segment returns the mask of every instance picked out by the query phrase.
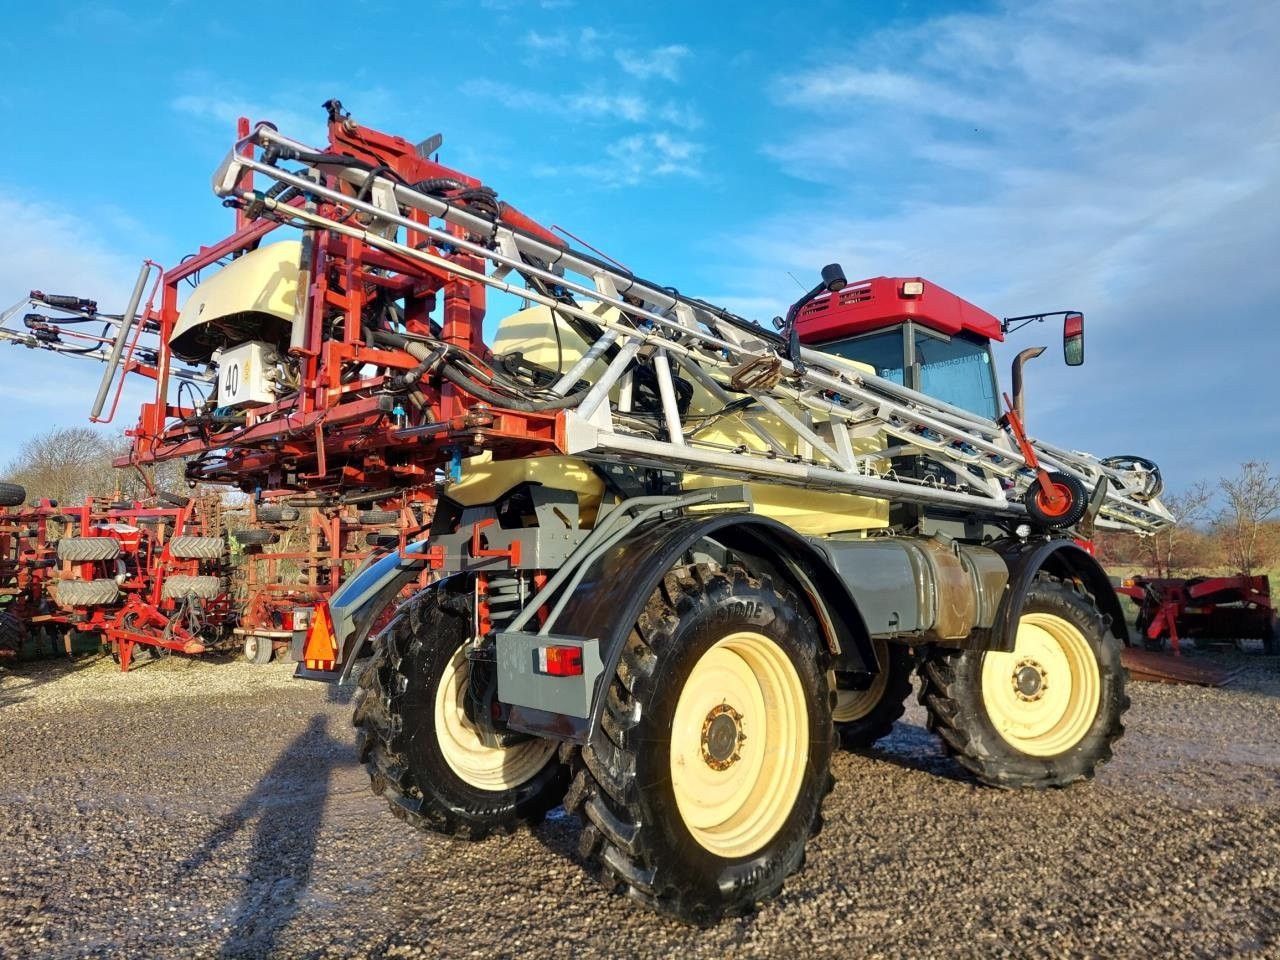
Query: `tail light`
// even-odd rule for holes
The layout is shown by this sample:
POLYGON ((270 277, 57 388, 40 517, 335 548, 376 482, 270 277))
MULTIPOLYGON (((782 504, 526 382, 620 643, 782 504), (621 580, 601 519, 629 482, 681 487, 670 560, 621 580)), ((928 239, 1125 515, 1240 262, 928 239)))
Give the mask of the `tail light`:
POLYGON ((580 676, 584 673, 581 647, 564 645, 538 647, 535 651, 535 671, 546 675, 561 677, 580 676))

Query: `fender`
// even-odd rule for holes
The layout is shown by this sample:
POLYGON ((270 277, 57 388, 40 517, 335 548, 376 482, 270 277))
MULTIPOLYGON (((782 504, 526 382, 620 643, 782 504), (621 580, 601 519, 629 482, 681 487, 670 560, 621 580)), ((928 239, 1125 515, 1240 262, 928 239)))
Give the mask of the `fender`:
MULTIPOLYGON (((407 559, 394 550, 381 556, 369 558, 347 577, 328 601, 341 671, 310 671, 300 659, 295 670, 295 677, 330 682, 343 682, 348 676, 362 645, 379 615, 405 587, 418 577, 426 560, 407 559)), ((405 554, 421 553, 427 549, 428 541, 424 539, 406 545, 405 554)))
POLYGON ((602 669, 595 682, 587 720, 512 706, 511 726, 534 733, 586 743, 600 726, 609 679, 616 671, 626 641, 651 595, 688 550, 704 539, 712 539, 738 554, 767 561, 811 607, 827 645, 846 669, 875 673, 879 668, 867 628, 850 591, 819 550, 806 539, 777 521, 745 513, 720 513, 708 515, 688 515, 648 525, 602 555, 589 570, 554 626, 554 634, 593 638, 598 641, 602 669))
POLYGON ((1065 579, 1078 579, 1095 599, 1100 610, 1109 619, 1112 633, 1127 646, 1130 641, 1120 601, 1106 574, 1095 558, 1069 538, 1045 540, 1004 540, 988 545, 1002 556, 1009 568, 1009 581, 985 645, 986 649, 1002 652, 1013 652, 1018 622, 1021 616, 1026 594, 1038 573, 1043 570, 1065 579))

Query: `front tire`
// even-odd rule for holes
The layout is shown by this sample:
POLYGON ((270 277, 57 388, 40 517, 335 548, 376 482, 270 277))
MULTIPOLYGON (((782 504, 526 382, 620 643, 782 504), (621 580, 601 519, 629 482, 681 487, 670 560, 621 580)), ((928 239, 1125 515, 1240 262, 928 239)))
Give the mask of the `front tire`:
POLYGON ((505 748, 485 746, 465 712, 463 698, 470 671, 464 648, 471 638, 471 597, 448 580, 429 587, 400 607, 387 627, 376 637, 374 653, 362 674, 352 723, 359 729, 359 756, 369 772, 373 792, 386 798, 394 815, 423 830, 479 841, 494 831, 513 832, 520 824, 539 823, 563 798, 568 774, 556 757, 557 743, 539 739, 523 740, 505 748))
POLYGON ((766 576, 756 580, 741 569, 698 565, 669 573, 636 624, 608 688, 602 733, 578 752, 576 777, 565 804, 583 818, 582 853, 599 866, 605 882, 661 912, 700 926, 753 910, 756 903, 779 893, 786 878, 802 866, 805 844, 821 827, 820 807, 832 784, 829 768, 834 739, 825 647, 819 639, 815 622, 792 593, 778 591, 766 576))
POLYGON ((1113 635, 1092 597, 1070 584, 1042 573, 1027 593, 1013 652, 932 649, 921 666, 921 701, 928 710, 928 727, 940 736, 947 752, 984 784, 1008 788, 1060 787, 1094 776, 1097 767, 1112 757, 1112 745, 1124 732, 1122 717, 1130 702, 1125 690, 1126 674, 1120 660, 1121 642, 1113 635))

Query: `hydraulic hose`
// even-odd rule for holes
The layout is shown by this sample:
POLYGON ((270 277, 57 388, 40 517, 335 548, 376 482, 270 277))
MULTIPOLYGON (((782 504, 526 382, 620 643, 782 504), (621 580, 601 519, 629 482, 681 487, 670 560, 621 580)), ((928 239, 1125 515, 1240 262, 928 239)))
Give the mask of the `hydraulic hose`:
MULTIPOLYGON (((528 401, 505 396, 478 383, 453 367, 447 360, 441 372, 443 376, 456 386, 477 397, 500 408, 530 413, 547 412, 569 408, 577 405, 581 398, 581 392, 547 401, 528 401)), ((404 350, 419 361, 428 360, 433 353, 425 344, 404 336, 385 331, 378 330, 373 332, 375 340, 382 344, 404 350)))

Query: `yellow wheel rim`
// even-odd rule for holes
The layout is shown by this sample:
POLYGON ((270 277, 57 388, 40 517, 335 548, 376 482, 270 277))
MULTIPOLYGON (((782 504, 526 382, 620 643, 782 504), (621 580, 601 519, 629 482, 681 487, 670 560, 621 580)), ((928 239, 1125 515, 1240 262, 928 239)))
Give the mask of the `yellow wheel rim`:
POLYGON ((748 856, 763 848, 782 828, 794 807, 808 761, 809 732, 805 691, 797 671, 786 653, 770 639, 754 631, 727 635, 702 655, 688 676, 673 716, 670 752, 671 779, 678 810, 691 835, 705 849, 726 859, 748 856))
POLYGON ((434 703, 435 735, 444 759, 455 774, 469 785, 478 789, 495 792, 512 789, 532 779, 550 760, 556 749, 556 742, 535 739, 504 748, 487 746, 481 740, 475 726, 466 715, 464 701, 469 665, 463 648, 459 648, 449 662, 439 682, 434 703))
POLYGON ((1037 757, 1056 756, 1078 745, 1093 724, 1099 709, 1101 689, 1100 673, 1096 657, 1079 629, 1061 617, 1045 613, 1029 613, 1020 618, 1014 652, 987 652, 983 659, 981 678, 983 702, 994 728, 1005 741, 1024 754, 1037 757))
POLYGON ((870 714, 883 698, 889 679, 889 654, 887 641, 876 638, 873 642, 877 660, 881 667, 880 671, 874 678, 870 687, 865 690, 847 690, 836 688, 837 699, 833 714, 833 720, 838 723, 855 722, 870 714))

